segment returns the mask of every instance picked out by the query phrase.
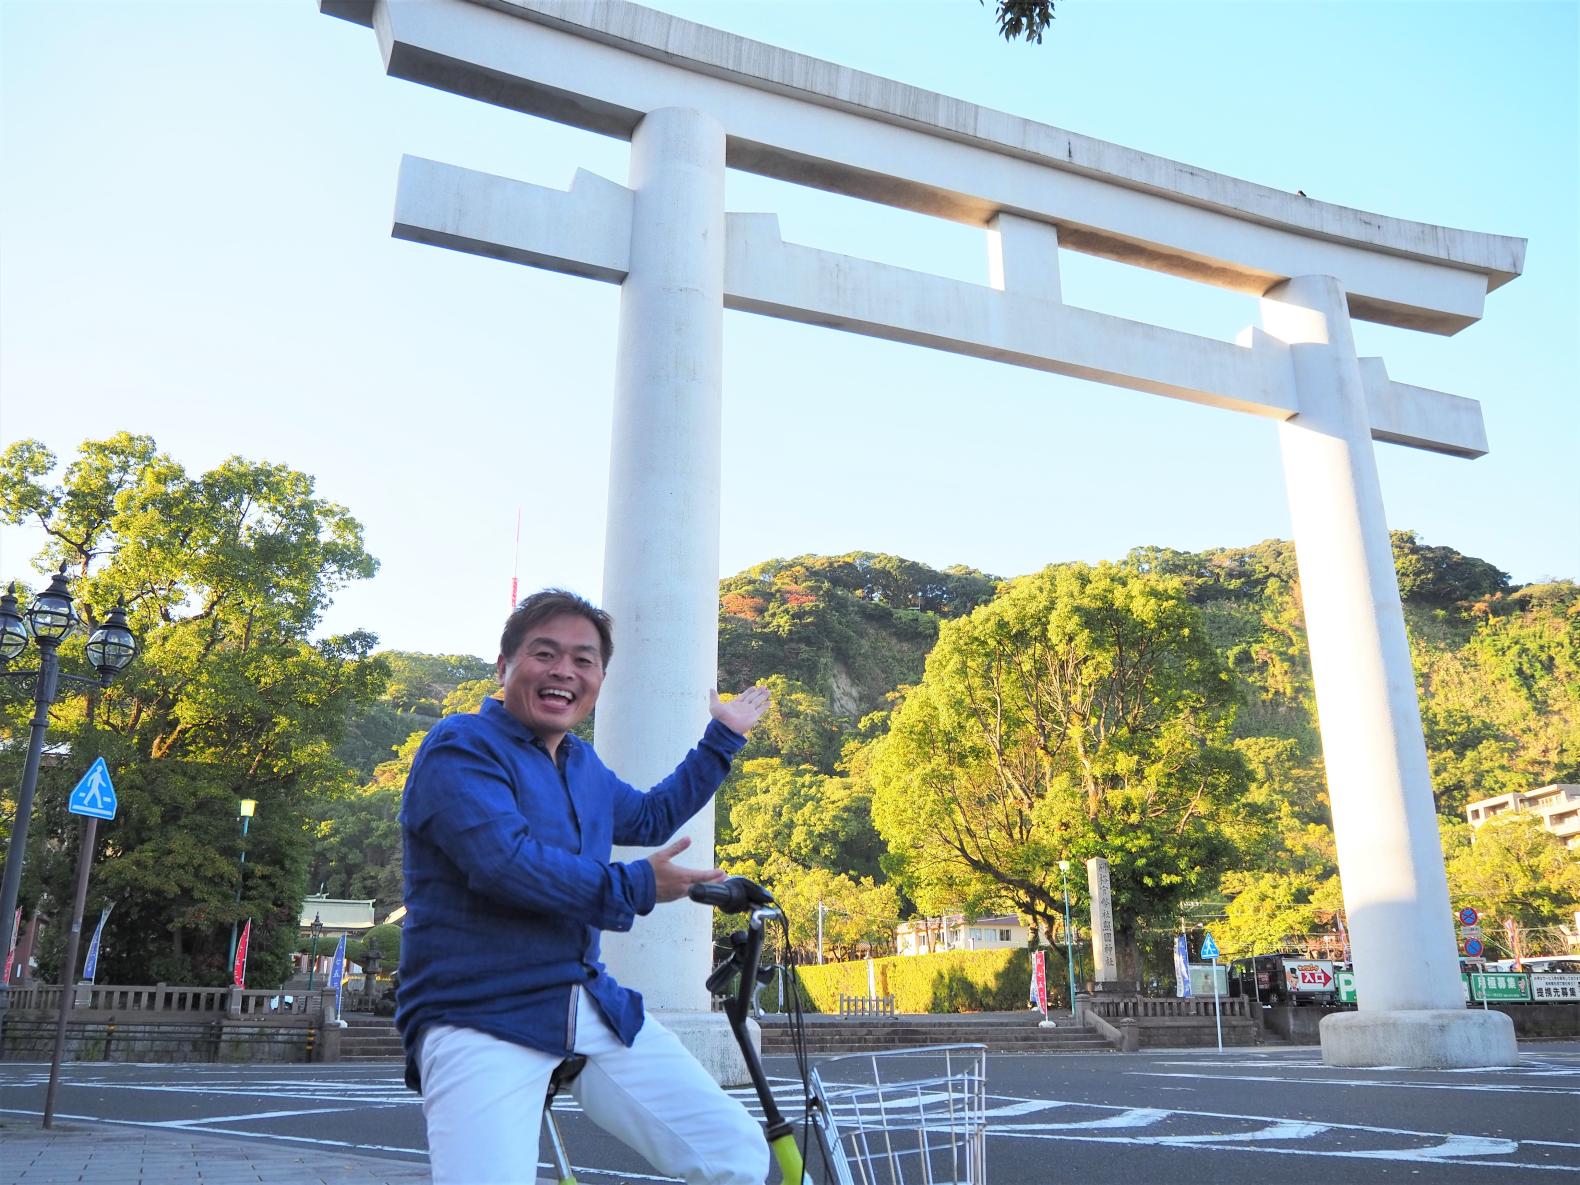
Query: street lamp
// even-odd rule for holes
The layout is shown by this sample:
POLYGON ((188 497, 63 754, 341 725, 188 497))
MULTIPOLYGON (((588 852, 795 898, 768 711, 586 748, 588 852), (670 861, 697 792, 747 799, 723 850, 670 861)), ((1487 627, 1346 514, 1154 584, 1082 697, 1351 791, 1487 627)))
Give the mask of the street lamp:
MULTIPOLYGON (((251 818, 253 817, 257 804, 256 800, 242 798, 239 802, 238 817, 242 825, 241 832, 240 870, 235 898, 237 906, 241 902, 246 860, 246 848, 245 843, 251 818)), ((229 949, 228 974, 233 978, 237 950, 238 934, 238 920, 233 918, 229 949)))
MULTIPOLYGON (((33 598, 25 613, 18 611, 14 581, 0 600, 0 664, 7 664, 25 651, 29 634, 40 650, 39 668, 32 671, 4 671, 0 677, 32 680, 34 712, 30 722, 28 747, 0 892, 0 932, 6 936, 6 955, 11 953, 12 925, 17 905, 27 835, 44 741, 60 681, 89 686, 108 687, 116 675, 128 665, 136 650, 136 640, 127 627, 124 603, 110 610, 105 621, 94 630, 85 648, 89 660, 99 672, 98 680, 59 671, 57 648, 78 622, 63 563, 46 590, 33 598)), ((4 1020, 8 1004, 9 974, 0 985, 0 1048, 3 1048, 4 1020)), ((72 972, 68 967, 63 983, 69 985, 72 972)))
POLYGON ((1073 958, 1073 944, 1070 909, 1068 878, 1070 860, 1062 859, 1057 862, 1063 885, 1064 913, 1064 923, 1067 952, 1067 969, 1069 977, 1070 1005, 1072 1018, 1076 1016, 1075 1001, 1075 982, 1073 958))
POLYGON ((309 981, 307 987, 308 992, 313 991, 318 943, 324 928, 319 914, 315 911, 315 916, 310 927, 311 941, 312 939, 309 975, 309 981))

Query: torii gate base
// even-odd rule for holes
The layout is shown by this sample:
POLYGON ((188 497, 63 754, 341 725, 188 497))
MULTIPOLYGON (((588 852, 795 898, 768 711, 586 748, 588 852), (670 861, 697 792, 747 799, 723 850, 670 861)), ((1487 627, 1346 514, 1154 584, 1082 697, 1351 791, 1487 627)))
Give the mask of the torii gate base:
MULTIPOLYGON (((1067 375, 1277 420, 1302 588, 1338 855, 1355 961, 1360 1011, 1322 1022, 1326 1063, 1434 1068, 1513 1065, 1518 1057, 1509 1017, 1463 1007, 1452 920, 1409 650, 1375 462, 1374 439, 1471 458, 1487 451, 1475 401, 1391 381, 1381 360, 1356 357, 1349 317, 1453 334, 1479 319, 1485 295, 1521 272, 1524 241, 1384 218, 1215 175, 789 53, 614 0, 319 0, 326 11, 375 28, 389 74, 632 141, 629 187, 580 173, 567 193, 409 157, 402 165, 394 233, 403 238, 622 285, 604 594, 622 640, 599 706, 596 740, 606 761, 633 783, 655 783, 704 723, 700 696, 716 674, 722 313, 728 307, 1067 375), (966 283, 783 242, 774 217, 724 211, 725 168, 735 167, 979 226, 987 233, 989 285, 966 283), (1263 324, 1231 345, 1064 304, 1057 274, 1062 250, 1079 250, 1260 296, 1263 324)), ((610 969, 645 996, 721 1081, 745 1081, 720 1015, 706 1013, 711 917, 676 903, 604 945, 610 969)), ((712 813, 687 824, 699 862, 712 852, 712 813)))
POLYGON ((1462 1005, 1451 1010, 1414 1010, 1334 1014, 1324 1018, 1319 1027, 1324 1065, 1359 1067, 1401 1067, 1419 1069, 1450 1069, 1506 1066, 1518 1064, 1513 1023, 1503 1012, 1466 1008, 1462 1005))

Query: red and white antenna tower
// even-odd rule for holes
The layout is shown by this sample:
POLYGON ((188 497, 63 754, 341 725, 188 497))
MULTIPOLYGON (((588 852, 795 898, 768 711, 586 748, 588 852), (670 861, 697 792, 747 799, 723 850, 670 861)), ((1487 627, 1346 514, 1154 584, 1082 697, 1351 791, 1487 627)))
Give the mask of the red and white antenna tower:
POLYGON ((510 608, 513 612, 518 602, 518 584, 521 517, 521 508, 518 506, 515 534, 515 544, 510 592, 510 608))

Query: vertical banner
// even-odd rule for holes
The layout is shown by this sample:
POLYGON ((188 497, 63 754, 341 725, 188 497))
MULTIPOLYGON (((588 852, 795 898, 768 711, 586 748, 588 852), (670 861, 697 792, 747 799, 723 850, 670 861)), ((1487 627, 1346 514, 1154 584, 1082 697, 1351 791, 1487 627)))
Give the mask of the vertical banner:
POLYGON ((1337 929, 1342 942, 1342 958, 1344 962, 1349 963, 1353 961, 1350 940, 1342 910, 1335 914, 1337 929))
POLYGON ((1505 918, 1503 924, 1513 962, 1513 969, 1518 972, 1523 970, 1523 953, 1519 936, 1519 928, 1514 918, 1505 918))
POLYGON ((7 944, 3 975, 0 975, 0 983, 9 987, 12 973, 14 957, 16 953, 16 944, 23 909, 19 906, 16 910, 9 932, 7 944))
POLYGON ((95 982, 97 965, 100 952, 102 933, 112 907, 107 906, 101 910, 101 915, 96 927, 89 945, 82 976, 82 979, 90 983, 95 982))
POLYGON ((335 992, 335 1011, 336 1019, 340 1017, 342 992, 345 971, 346 955, 346 935, 341 933, 332 964, 329 987, 335 992))
POLYGON ((1033 981, 1037 1004, 1046 1020, 1048 1013, 1048 1002, 1046 978, 1045 951, 1038 949, 1033 954, 1033 981))
POLYGON ((245 974, 250 932, 251 919, 249 918, 244 925, 238 940, 233 971, 233 985, 245 988, 245 974))
POLYGON ((1189 971, 1188 937, 1183 933, 1176 936, 1174 947, 1174 968, 1177 982, 1176 995, 1180 998, 1192 998, 1193 992, 1189 971))

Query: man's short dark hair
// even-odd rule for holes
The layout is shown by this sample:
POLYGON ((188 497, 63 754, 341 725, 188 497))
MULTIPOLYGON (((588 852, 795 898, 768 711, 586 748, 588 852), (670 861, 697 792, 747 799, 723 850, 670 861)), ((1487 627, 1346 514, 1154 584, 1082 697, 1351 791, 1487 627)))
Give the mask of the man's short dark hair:
POLYGON ((568 615, 581 617, 593 625, 599 635, 602 664, 606 670, 613 653, 612 620, 609 614, 575 593, 562 589, 551 588, 536 592, 523 599, 507 618, 500 642, 500 654, 508 660, 513 657, 532 628, 554 617, 568 615))

